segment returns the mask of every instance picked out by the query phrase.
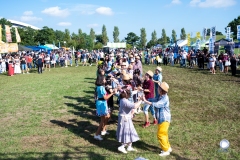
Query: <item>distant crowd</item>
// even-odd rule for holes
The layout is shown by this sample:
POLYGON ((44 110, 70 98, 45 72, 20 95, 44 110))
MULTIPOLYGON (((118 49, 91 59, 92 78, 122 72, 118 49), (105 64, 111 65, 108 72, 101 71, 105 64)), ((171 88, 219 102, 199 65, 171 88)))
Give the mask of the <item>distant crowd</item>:
MULTIPOLYGON (((122 49, 112 50, 107 54, 112 63, 110 64, 126 62, 128 64, 130 64, 136 54, 140 57, 140 61, 147 65, 168 65, 172 66, 179 65, 180 67, 184 67, 204 69, 209 69, 214 75, 219 67, 220 72, 228 73, 228 68, 231 67, 232 75, 236 75, 236 71, 240 56, 232 55, 234 56, 229 56, 229 53, 225 52, 221 52, 220 54, 210 54, 206 48, 202 50, 190 50, 187 52, 186 50, 179 48, 176 51, 176 47, 174 48, 169 48, 163 49, 159 48, 155 49, 139 50, 128 50, 122 49)), ((31 73, 32 68, 37 68, 40 75, 44 69, 50 71, 50 68, 74 66, 78 67, 79 65, 86 66, 92 66, 95 62, 97 66, 97 64, 100 59, 104 59, 106 53, 103 52, 103 50, 91 50, 93 51, 83 50, 75 51, 74 53, 71 51, 57 50, 50 53, 42 52, 19 52, 16 54, 6 54, 0 55, 0 73, 6 72, 10 70, 9 75, 31 73)), ((109 65, 107 69, 112 69, 109 65)))

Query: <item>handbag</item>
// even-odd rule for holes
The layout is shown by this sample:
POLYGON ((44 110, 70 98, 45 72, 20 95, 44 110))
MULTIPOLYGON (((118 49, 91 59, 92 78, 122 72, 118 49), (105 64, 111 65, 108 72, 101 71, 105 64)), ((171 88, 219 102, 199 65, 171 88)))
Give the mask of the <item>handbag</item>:
POLYGON ((225 66, 230 66, 231 64, 229 60, 228 59, 225 63, 225 66))

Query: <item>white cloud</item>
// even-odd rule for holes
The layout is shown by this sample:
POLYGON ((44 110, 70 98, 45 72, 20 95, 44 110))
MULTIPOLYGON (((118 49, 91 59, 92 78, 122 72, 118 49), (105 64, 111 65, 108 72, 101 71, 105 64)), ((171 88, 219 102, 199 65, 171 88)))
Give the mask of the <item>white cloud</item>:
POLYGON ((21 17, 20 18, 21 21, 28 22, 35 22, 42 21, 42 18, 41 18, 34 16, 33 17, 33 12, 31 11, 25 11, 21 17))
POLYGON ((61 11, 61 8, 57 6, 56 7, 52 7, 44 9, 42 12, 43 13, 51 16, 62 17, 66 17, 70 15, 70 13, 68 9, 62 9, 61 11))
POLYGON ((181 1, 179 0, 172 0, 171 4, 181 4, 181 1))
POLYGON ((191 0, 190 2, 190 6, 204 8, 211 8, 209 7, 218 8, 229 7, 234 5, 236 4, 236 0, 204 0, 206 1, 198 0, 191 0))
POLYGON ((32 16, 33 14, 33 12, 31 11, 26 11, 22 14, 25 16, 32 16))
POLYGON ((94 14, 97 7, 96 5, 86 4, 77 4, 79 5, 75 5, 70 11, 73 11, 81 13, 81 14, 90 15, 94 14))
POLYGON ((56 25, 63 26, 69 26, 73 25, 69 22, 61 22, 56 25))
POLYGON ((100 25, 95 23, 93 24, 88 24, 87 27, 92 28, 100 27, 98 26, 100 25))
POLYGON ((107 16, 113 15, 113 12, 111 8, 107 7, 100 7, 96 9, 96 13, 104 15, 109 15, 107 16))
POLYGON ((21 18, 21 21, 28 22, 35 22, 42 21, 42 18, 37 17, 33 16, 21 16, 20 20, 21 18))

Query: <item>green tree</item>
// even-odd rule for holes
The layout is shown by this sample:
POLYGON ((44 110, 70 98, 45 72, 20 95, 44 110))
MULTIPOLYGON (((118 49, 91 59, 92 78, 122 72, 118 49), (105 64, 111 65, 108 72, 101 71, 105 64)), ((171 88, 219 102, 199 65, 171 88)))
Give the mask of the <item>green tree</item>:
POLYGON ((119 30, 117 26, 114 26, 113 37, 115 43, 118 42, 119 42, 119 30))
POLYGON ((104 44, 103 43, 102 35, 100 34, 101 35, 96 35, 96 43, 94 44, 100 43, 104 44))
POLYGON ((90 35, 92 42, 93 46, 91 47, 94 48, 94 43, 96 38, 94 30, 91 28, 90 31, 90 35))
POLYGON ((11 22, 4 18, 1 18, 0 20, 0 24, 2 27, 2 41, 5 42, 6 42, 6 34, 5 25, 9 25, 11 27, 12 26, 11 22))
POLYGON ((140 48, 145 48, 146 46, 147 40, 146 35, 147 37, 145 28, 141 28, 140 31, 141 35, 140 33, 140 48))
POLYGON ((165 29, 162 29, 161 43, 160 44, 164 46, 167 42, 167 37, 165 29))
POLYGON ((155 44, 153 40, 150 40, 147 44, 147 46, 145 47, 149 48, 153 47, 155 44))
POLYGON ((138 37, 135 33, 131 32, 127 34, 127 38, 126 36, 125 39, 127 44, 131 44, 133 47, 136 43, 137 45, 137 43, 140 39, 140 37, 138 37))
POLYGON ((25 27, 27 28, 18 28, 18 31, 21 39, 21 43, 19 44, 30 46, 34 46, 38 45, 38 41, 36 41, 36 35, 38 34, 38 30, 35 30, 29 27, 25 27))
POLYGON ((55 45, 58 45, 56 44, 57 42, 59 47, 60 47, 64 45, 64 35, 65 33, 64 32, 60 30, 56 30, 55 33, 55 39, 56 37, 55 41, 55 45))
POLYGON ((177 36, 175 30, 172 30, 172 39, 174 43, 177 41, 177 36))
POLYGON ((103 48, 103 44, 99 42, 98 42, 94 45, 94 49, 96 49, 94 50, 101 49, 103 48))
POLYGON ((151 39, 154 44, 154 46, 157 42, 157 34, 155 30, 154 30, 151 35, 151 39))
POLYGON ((181 40, 185 40, 186 38, 186 33, 184 28, 182 28, 181 31, 180 38, 181 40))
POLYGON ((64 41, 66 42, 66 46, 64 47, 68 47, 69 45, 70 40, 71 38, 69 29, 65 29, 64 36, 64 41))
MULTIPOLYGON (((237 25, 240 25, 240 16, 239 16, 230 22, 229 23, 227 26, 227 27, 231 27, 231 32, 233 32, 233 39, 237 39, 237 25)), ((225 29, 226 31, 226 28, 225 29)))
POLYGON ((107 45, 107 43, 109 40, 107 34, 106 26, 104 25, 103 24, 102 31, 102 41, 103 45, 107 45))
POLYGON ((35 38, 35 41, 40 43, 41 44, 45 44, 50 43, 52 44, 56 39, 54 30, 51 28, 47 28, 49 27, 45 26, 40 30, 39 30, 35 38))

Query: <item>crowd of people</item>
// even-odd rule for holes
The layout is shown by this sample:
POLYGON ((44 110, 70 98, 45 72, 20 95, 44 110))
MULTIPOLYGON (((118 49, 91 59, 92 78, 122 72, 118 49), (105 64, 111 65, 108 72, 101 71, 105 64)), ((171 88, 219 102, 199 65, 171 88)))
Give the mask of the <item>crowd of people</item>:
POLYGON ((168 129, 170 124, 171 118, 169 99, 167 94, 170 86, 165 82, 162 82, 162 67, 157 66, 154 72, 150 70, 144 74, 142 68, 141 56, 140 52, 127 52, 129 58, 126 58, 125 53, 119 51, 116 55, 116 61, 112 62, 111 55, 106 55, 98 61, 98 66, 95 92, 96 108, 96 113, 101 119, 97 130, 94 135, 94 139, 102 141, 104 136, 109 134, 107 131, 107 125, 112 115, 114 103, 113 96, 117 96, 117 103, 119 107, 118 116, 118 123, 116 133, 116 139, 121 144, 118 148, 119 152, 126 153, 133 151, 136 151, 132 144, 140 139, 135 128, 132 120, 136 114, 143 113, 145 118, 145 121, 141 127, 146 128, 152 125, 158 125, 157 136, 161 150, 160 156, 168 156, 172 150, 168 138, 168 129), (150 110, 153 118, 151 123, 149 119, 148 110, 150 110))

